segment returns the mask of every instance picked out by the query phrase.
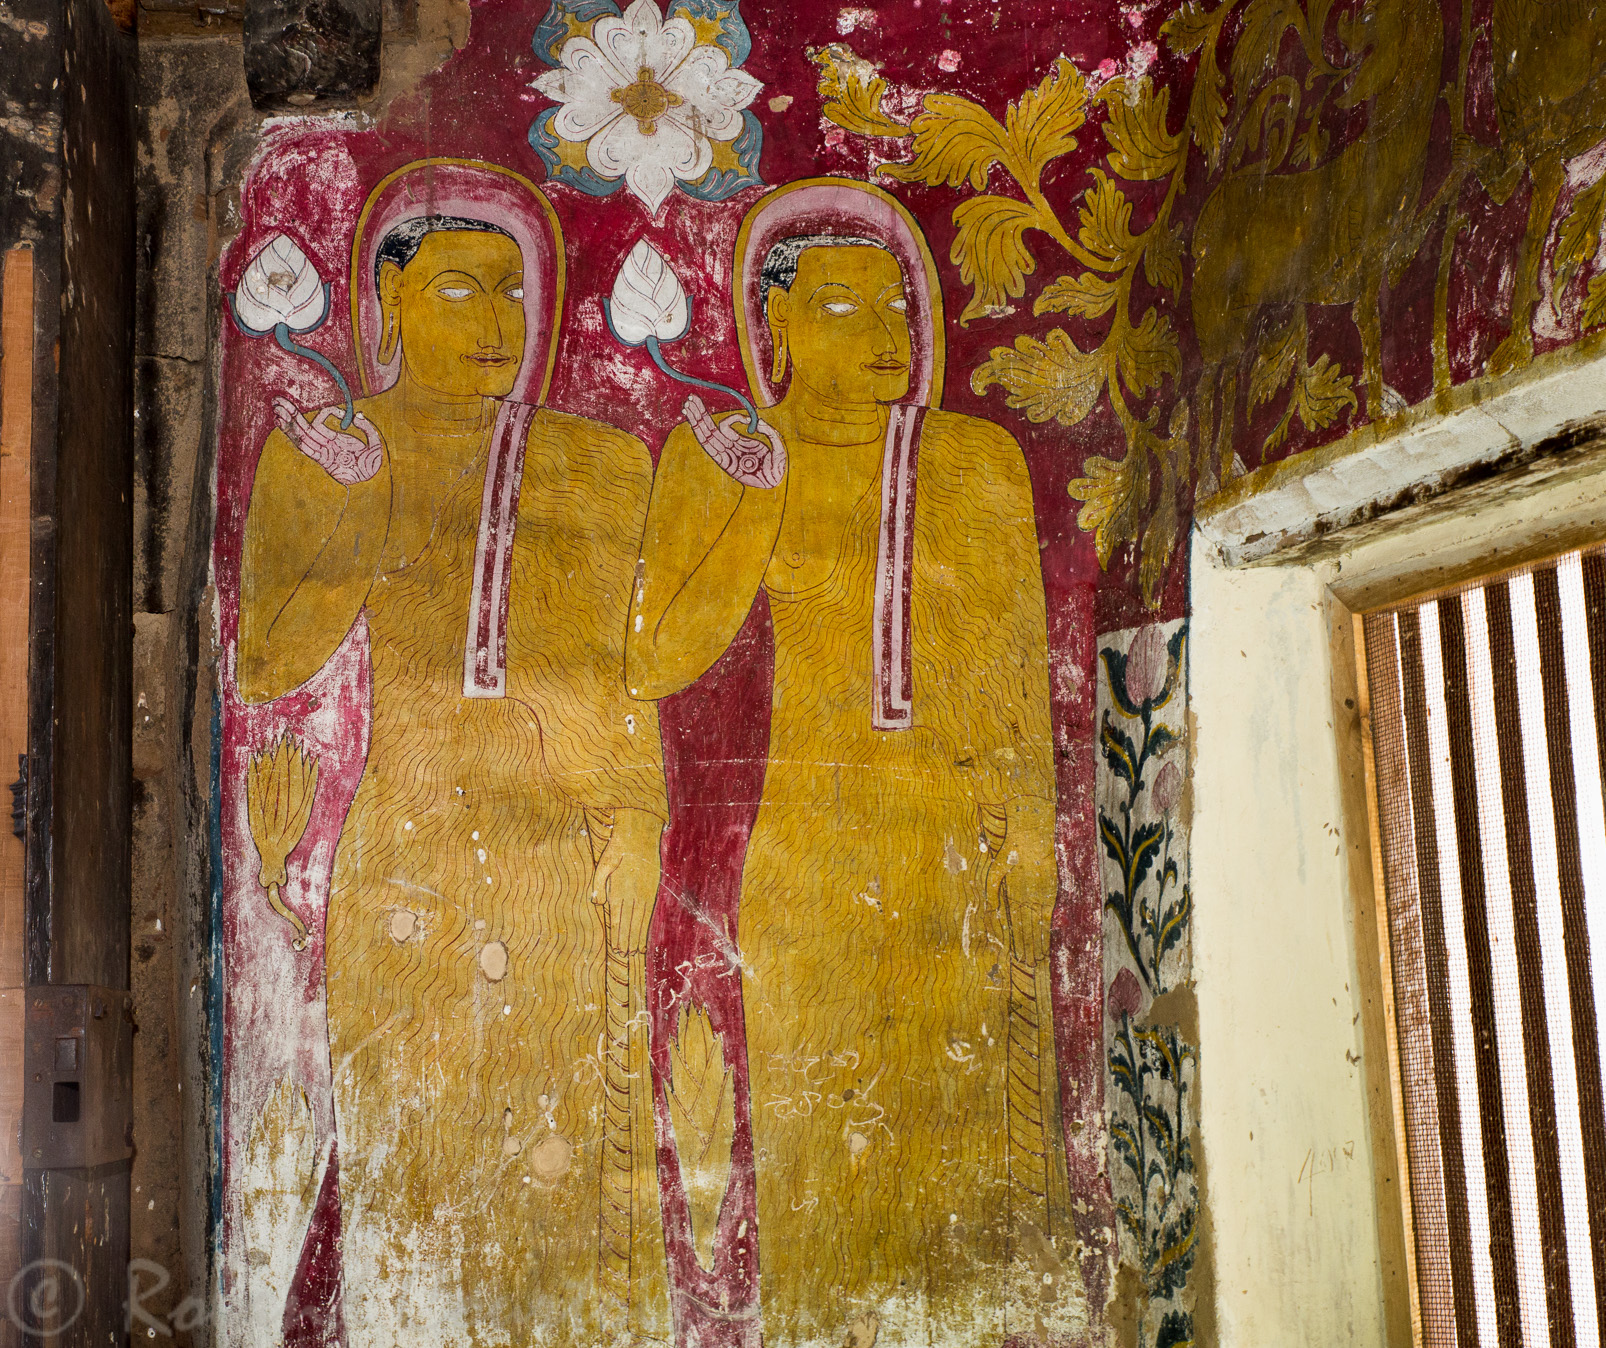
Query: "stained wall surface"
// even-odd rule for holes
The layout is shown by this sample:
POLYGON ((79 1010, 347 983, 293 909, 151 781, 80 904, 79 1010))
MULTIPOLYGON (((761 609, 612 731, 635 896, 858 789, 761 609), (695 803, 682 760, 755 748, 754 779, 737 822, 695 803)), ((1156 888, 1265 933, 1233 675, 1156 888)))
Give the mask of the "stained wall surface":
MULTIPOLYGON (((1193 817, 1226 805, 1191 767, 1187 535, 1196 501, 1250 500, 1288 470, 1588 356, 1602 315, 1606 31, 1595 18, 1466 0, 1031 7, 920 0, 858 8, 492 0, 463 9, 389 14, 381 89, 353 111, 262 118, 246 101, 239 42, 147 15, 148 331, 140 600, 144 698, 168 720, 144 739, 149 912, 147 997, 179 1007, 169 1072, 201 1091, 187 1123, 212 1158, 206 1193, 189 1195, 190 1269, 226 1342, 537 1341, 636 1334, 685 1342, 1211 1341, 1219 1329, 1199 1102, 1210 1097, 1211 1052, 1194 985, 1193 817)), ((1334 1109, 1366 1116, 1366 1069, 1345 1066, 1334 1109)), ((1238 917, 1219 907, 1220 978, 1234 981, 1238 917)), ((1336 1341, 1376 1341, 1385 1317, 1360 1311, 1336 1341)), ((1224 1339, 1279 1322, 1224 1313, 1224 1339)))

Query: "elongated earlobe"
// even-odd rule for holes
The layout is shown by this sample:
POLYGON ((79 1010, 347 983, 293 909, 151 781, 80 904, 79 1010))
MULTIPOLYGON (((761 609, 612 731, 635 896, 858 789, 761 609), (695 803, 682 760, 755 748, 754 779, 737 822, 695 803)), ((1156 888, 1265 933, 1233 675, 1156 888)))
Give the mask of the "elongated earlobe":
POLYGON ((378 352, 377 358, 380 365, 387 365, 394 358, 399 340, 399 326, 395 310, 389 310, 386 316, 385 328, 378 352))
POLYGON ((774 353, 771 374, 771 383, 777 386, 784 380, 788 365, 788 350, 784 332, 776 332, 772 334, 774 342, 774 353))

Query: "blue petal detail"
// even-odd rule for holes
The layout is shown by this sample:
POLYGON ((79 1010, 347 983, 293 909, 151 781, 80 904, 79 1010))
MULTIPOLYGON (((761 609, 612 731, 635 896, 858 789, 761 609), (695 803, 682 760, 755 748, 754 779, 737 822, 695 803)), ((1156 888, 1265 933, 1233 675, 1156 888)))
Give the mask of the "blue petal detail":
POLYGON ((668 17, 684 16, 690 19, 717 20, 721 23, 715 42, 726 51, 733 67, 740 66, 751 52, 751 41, 748 29, 740 13, 739 0, 673 0, 668 17))
POLYGON ((619 15, 621 10, 614 0, 552 0, 547 13, 532 37, 532 48, 536 57, 549 66, 559 66, 561 47, 571 34, 566 19, 571 16, 581 23, 588 23, 603 15, 619 15))
POLYGON ((695 183, 679 183, 680 190, 695 200, 710 202, 723 201, 746 188, 764 184, 758 170, 763 141, 763 128, 755 114, 749 110, 743 112, 744 126, 732 146, 740 167, 735 170, 711 169, 695 183))
POLYGON ((552 107, 541 112, 532 124, 529 133, 529 142, 547 169, 547 181, 572 187, 593 196, 602 197, 611 195, 624 185, 624 177, 606 179, 589 167, 577 169, 571 165, 562 164, 557 149, 559 139, 551 129, 551 124, 560 108, 552 107))

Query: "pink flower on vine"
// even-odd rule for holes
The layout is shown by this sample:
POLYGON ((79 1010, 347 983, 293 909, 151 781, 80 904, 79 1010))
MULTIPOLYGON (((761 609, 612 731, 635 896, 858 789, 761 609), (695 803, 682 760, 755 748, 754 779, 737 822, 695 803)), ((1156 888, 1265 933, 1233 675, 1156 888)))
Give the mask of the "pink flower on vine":
POLYGON ((1169 670, 1169 654, 1164 636, 1159 624, 1151 624, 1139 630, 1128 649, 1126 663, 1126 693, 1131 702, 1139 704, 1155 700, 1163 693, 1169 670))
POLYGON ((1111 983, 1107 996, 1108 1013, 1112 1022, 1119 1024, 1126 1018, 1135 1016, 1142 1006, 1143 994, 1137 977, 1128 969, 1122 969, 1111 983))
POLYGON ((1183 782, 1182 773, 1175 763, 1167 761, 1156 774, 1152 789, 1152 801, 1156 810, 1163 814, 1169 813, 1179 802, 1182 794, 1183 782))

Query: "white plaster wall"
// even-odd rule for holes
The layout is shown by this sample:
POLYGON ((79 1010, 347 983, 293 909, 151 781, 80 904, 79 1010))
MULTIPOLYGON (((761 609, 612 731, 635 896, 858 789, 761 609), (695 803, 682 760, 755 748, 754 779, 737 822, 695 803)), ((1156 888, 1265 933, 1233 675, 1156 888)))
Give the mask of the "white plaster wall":
POLYGON ((1382 1344, 1386 1335, 1365 1082, 1349 864, 1371 865, 1367 846, 1344 845, 1339 750, 1333 726, 1327 567, 1224 568, 1196 533, 1192 563, 1193 843, 1194 969, 1199 1001, 1201 1114, 1222 1348, 1382 1344))

